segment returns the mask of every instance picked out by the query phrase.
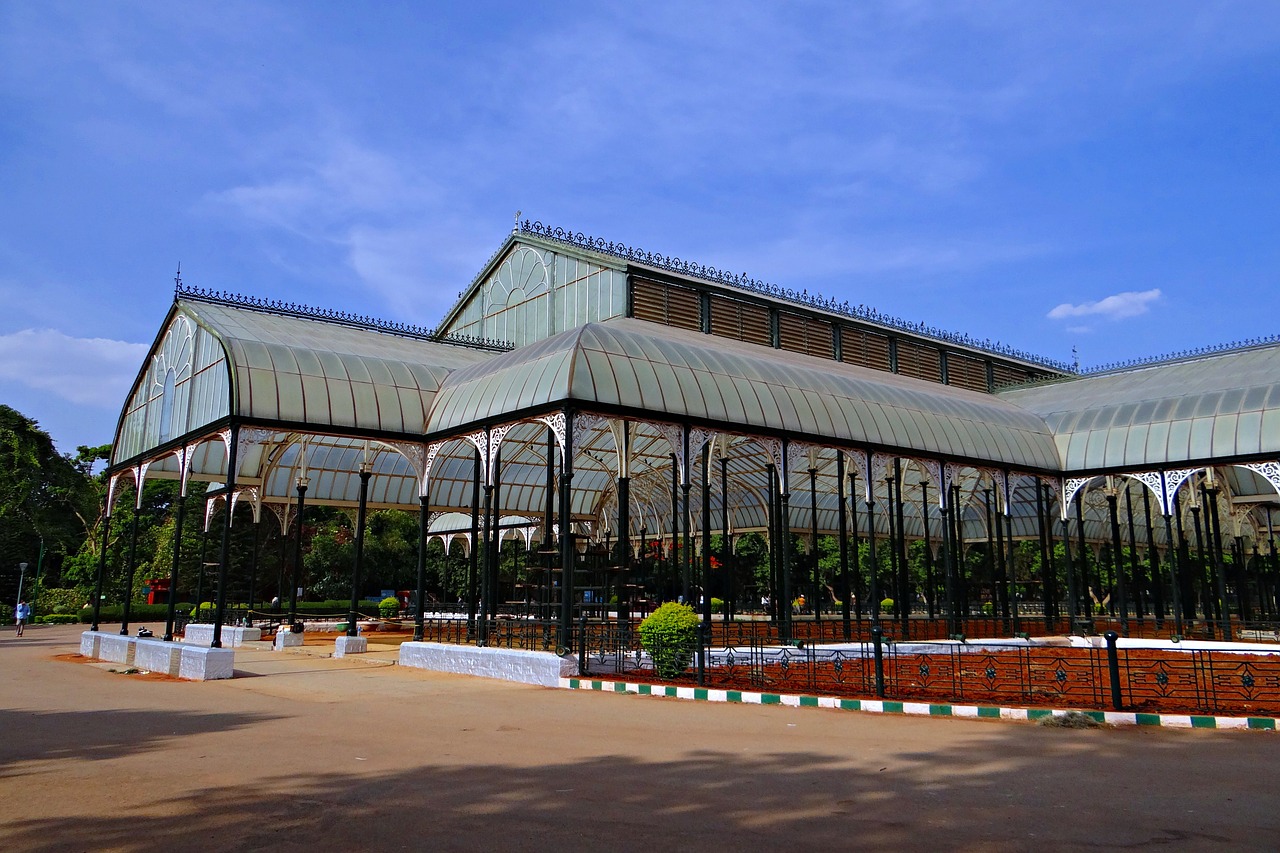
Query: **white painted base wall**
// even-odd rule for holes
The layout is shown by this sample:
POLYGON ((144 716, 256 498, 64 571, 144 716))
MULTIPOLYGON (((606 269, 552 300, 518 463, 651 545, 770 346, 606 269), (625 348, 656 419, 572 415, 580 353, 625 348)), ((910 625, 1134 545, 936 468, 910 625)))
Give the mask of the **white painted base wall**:
MULTIPOLYGON (((256 628, 223 625, 221 638, 222 648, 233 648, 242 646, 249 642, 256 642, 262 640, 261 629, 256 628)), ((214 626, 209 624, 188 624, 184 631, 183 642, 188 644, 208 646, 213 642, 214 626)))
POLYGON ((339 658, 348 655, 363 654, 368 652, 368 642, 366 637, 362 636, 358 636, 352 637, 344 635, 336 638, 334 657, 339 658))
POLYGON ((400 646, 399 665, 430 670, 493 678, 552 687, 558 686, 560 677, 577 675, 577 661, 571 656, 561 658, 549 652, 474 647, 426 642, 406 642, 400 646))
POLYGON ((189 644, 167 643, 162 640, 131 637, 99 631, 82 632, 80 648, 81 654, 92 659, 123 664, 152 672, 160 672, 183 679, 200 681, 232 678, 234 674, 234 652, 229 648, 212 648, 189 644))
POLYGON ((167 674, 173 677, 179 677, 182 645, 177 643, 167 643, 162 640, 140 638, 135 641, 134 665, 138 668, 150 672, 167 674))
POLYGON ((282 627, 276 633, 273 646, 277 651, 287 647, 302 646, 304 643, 304 634, 301 632, 294 633, 287 627, 282 627))

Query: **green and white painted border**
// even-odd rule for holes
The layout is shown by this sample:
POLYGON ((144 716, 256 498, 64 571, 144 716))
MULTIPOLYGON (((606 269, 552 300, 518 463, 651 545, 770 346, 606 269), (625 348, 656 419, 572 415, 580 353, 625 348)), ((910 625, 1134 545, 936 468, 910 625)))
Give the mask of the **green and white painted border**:
MULTIPOLYGON (((1036 721, 1049 716, 1066 714, 1068 709, 1024 708, 845 698, 770 693, 577 678, 561 678, 558 685, 563 688, 715 702, 825 708, 878 713, 961 718, 1036 721)), ((1086 710, 1081 712, 1100 722, 1110 724, 1181 728, 1220 729, 1277 730, 1277 719, 1269 717, 1242 717, 1165 714, 1086 710)))

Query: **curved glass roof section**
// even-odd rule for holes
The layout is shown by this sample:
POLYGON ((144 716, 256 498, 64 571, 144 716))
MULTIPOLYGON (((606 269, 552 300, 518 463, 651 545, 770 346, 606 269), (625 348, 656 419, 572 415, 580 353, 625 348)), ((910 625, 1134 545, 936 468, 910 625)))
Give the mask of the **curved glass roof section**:
POLYGON ((488 354, 459 347, 321 321, 268 314, 209 303, 181 303, 184 310, 217 333, 231 357, 235 389, 233 414, 248 419, 304 423, 312 427, 343 427, 411 435, 423 433, 434 395, 451 370, 486 359, 488 354))
POLYGON ((354 429, 412 436, 422 435, 435 393, 451 370, 487 359, 490 353, 321 320, 279 315, 212 302, 178 300, 166 330, 140 378, 116 440, 123 460, 227 415, 250 421, 304 425, 310 429, 354 429), (177 382, 164 383, 174 339, 193 325, 200 331, 195 332, 196 374, 207 364, 222 364, 221 392, 204 395, 200 411, 191 413, 180 363, 177 382), (216 357, 201 354, 201 341, 207 341, 204 348, 216 351, 216 357), (231 381, 229 393, 225 386, 228 368, 231 381))
POLYGON ((1043 418, 1052 429, 1067 472, 1119 469, 1138 470, 1214 460, 1227 460, 1280 454, 1280 346, 1272 345, 1003 391, 997 396, 1043 418))
POLYGON ((1040 417, 988 395, 796 354, 622 318, 579 328, 455 372, 443 383, 428 423, 428 434, 438 435, 485 423, 508 421, 523 411, 570 401, 631 410, 659 419, 688 419, 738 430, 754 428, 951 459, 981 461, 1028 470, 1056 471, 1060 464, 1052 436, 1040 417))

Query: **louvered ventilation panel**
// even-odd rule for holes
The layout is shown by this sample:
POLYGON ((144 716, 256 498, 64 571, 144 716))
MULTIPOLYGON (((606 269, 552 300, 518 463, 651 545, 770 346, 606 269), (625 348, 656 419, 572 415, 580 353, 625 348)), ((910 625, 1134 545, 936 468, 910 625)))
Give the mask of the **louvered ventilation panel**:
POLYGON ((734 339, 765 346, 770 345, 768 309, 759 306, 742 303, 735 300, 713 295, 710 299, 711 321, 711 334, 721 337, 734 339))
POLYGON ((983 360, 953 353, 948 353, 947 358, 948 383, 953 386, 981 392, 987 391, 986 365, 983 360))
POLYGON ((831 323, 786 312, 779 312, 779 342, 781 349, 829 359, 833 357, 831 323))
POLYGON ((941 382, 940 351, 936 348, 904 340, 898 340, 898 374, 936 382, 941 382))
POLYGON ((994 385, 997 389, 1003 386, 1023 383, 1027 378, 1027 371, 997 363, 993 365, 994 385))
POLYGON ((891 369, 889 354, 889 342, 886 336, 850 327, 841 327, 842 360, 846 363, 887 371, 891 369))
POLYGON ((633 316, 639 319, 666 325, 666 289, 664 285, 649 281, 637 279, 632 279, 633 316))
POLYGON ((698 331, 702 330, 700 298, 698 292, 680 287, 668 286, 667 290, 668 310, 668 325, 679 328, 698 331))
POLYGON ((632 300, 633 316, 639 319, 684 329, 701 330, 699 295, 696 291, 641 279, 632 279, 632 300))

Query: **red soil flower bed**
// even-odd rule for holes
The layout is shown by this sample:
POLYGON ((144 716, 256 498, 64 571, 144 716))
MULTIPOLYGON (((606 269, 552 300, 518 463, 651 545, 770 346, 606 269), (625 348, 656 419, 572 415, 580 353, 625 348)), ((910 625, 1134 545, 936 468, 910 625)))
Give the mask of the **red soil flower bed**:
MULTIPOLYGON (((884 661, 885 699, 939 703, 1068 708, 1110 710, 1113 704, 1105 649, 1040 647, 957 652, 946 648, 930 654, 886 654, 884 661)), ((1154 649, 1121 649, 1118 654, 1122 709, 1136 712, 1262 716, 1280 716, 1280 657, 1215 652, 1183 652, 1154 649)), ((818 657, 787 662, 710 668, 706 674, 706 687, 781 693, 799 693, 858 698, 874 698, 874 661, 869 658, 846 657, 836 662, 818 657)), ((650 671, 640 670, 625 674, 627 681, 665 684, 650 671)), ((693 671, 675 683, 689 685, 693 680, 693 671)))

